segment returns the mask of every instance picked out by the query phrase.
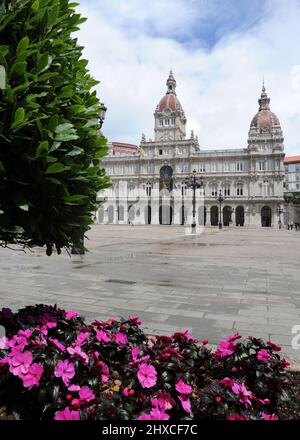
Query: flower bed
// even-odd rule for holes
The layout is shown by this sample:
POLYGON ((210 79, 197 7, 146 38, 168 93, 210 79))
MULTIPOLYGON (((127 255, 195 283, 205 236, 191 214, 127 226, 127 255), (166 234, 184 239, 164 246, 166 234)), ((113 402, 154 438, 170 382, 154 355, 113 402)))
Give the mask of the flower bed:
POLYGON ((105 322, 95 321, 88 325, 76 312, 60 310, 55 306, 38 305, 33 307, 27 307, 14 314, 9 308, 0 311, 0 324, 6 328, 7 336, 0 340, 0 404, 23 419, 88 420, 99 419, 112 420, 121 419, 160 420, 185 419, 274 420, 278 418, 278 410, 282 404, 291 401, 291 394, 287 361, 279 355, 280 347, 275 344, 251 337, 243 340, 239 334, 229 336, 221 342, 214 352, 207 347, 208 340, 198 342, 188 333, 175 333, 172 337, 162 336, 147 337, 140 327, 141 322, 138 317, 131 316, 127 319, 111 318, 105 322))

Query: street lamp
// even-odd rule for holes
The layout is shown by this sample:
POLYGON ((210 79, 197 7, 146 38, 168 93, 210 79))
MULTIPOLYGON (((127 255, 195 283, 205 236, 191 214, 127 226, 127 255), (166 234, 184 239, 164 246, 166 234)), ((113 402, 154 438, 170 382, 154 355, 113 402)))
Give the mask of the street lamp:
POLYGON ((222 229, 222 204, 224 200, 224 198, 220 189, 219 195, 217 199, 219 203, 219 225, 218 223, 219 229, 222 229))
POLYGON ((191 176, 184 182, 187 186, 187 187, 192 188, 193 192, 193 219, 191 227, 192 234, 196 232, 196 189, 199 188, 203 187, 203 178, 201 177, 199 182, 196 177, 196 170, 193 170, 193 172, 191 176))
POLYGON ((101 103, 100 112, 98 116, 99 124, 99 128, 101 129, 105 119, 107 108, 103 103, 101 103))

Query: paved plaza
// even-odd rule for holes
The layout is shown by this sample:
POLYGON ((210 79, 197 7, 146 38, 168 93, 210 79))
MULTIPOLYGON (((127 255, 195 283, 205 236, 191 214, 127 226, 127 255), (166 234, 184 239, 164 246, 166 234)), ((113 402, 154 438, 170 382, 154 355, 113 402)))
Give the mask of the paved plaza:
POLYGON ((89 320, 117 316, 140 315, 146 332, 168 334, 188 328, 196 338, 209 338, 210 343, 215 344, 226 335, 239 331, 243 336, 252 335, 269 339, 282 345, 285 352, 292 359, 300 358, 300 350, 291 350, 292 326, 300 324, 300 232, 267 228, 257 229, 236 228, 220 230, 208 227, 201 235, 184 235, 184 227, 154 226, 95 225, 90 232, 86 245, 91 251, 84 256, 69 256, 66 252, 59 256, 47 257, 42 249, 26 253, 0 248, 0 305, 17 309, 25 305, 40 303, 57 304, 62 307, 78 310, 89 320))

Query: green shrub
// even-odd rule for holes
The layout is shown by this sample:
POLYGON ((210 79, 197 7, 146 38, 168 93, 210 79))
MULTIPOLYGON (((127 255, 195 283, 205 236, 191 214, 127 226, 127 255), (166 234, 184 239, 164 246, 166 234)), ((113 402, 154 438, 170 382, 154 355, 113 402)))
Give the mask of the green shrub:
POLYGON ((82 49, 71 35, 86 20, 74 11, 76 4, 65 0, 9 0, 0 2, 0 126, 0 242, 4 245, 18 243, 27 246, 47 246, 47 255, 51 255, 54 245, 59 253, 62 247, 80 246, 80 240, 89 228, 91 217, 96 209, 96 193, 108 185, 108 180, 98 161, 107 153, 106 140, 98 131, 98 117, 101 105, 93 88, 97 83, 89 74, 86 60, 82 59, 82 49))

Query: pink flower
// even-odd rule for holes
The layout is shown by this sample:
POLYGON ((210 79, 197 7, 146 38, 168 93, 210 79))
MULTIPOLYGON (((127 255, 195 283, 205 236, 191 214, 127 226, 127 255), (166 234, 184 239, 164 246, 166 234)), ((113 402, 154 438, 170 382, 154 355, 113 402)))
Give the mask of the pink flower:
POLYGON ((273 413, 274 414, 269 415, 271 414, 266 413, 262 413, 262 416, 264 420, 277 420, 279 419, 277 415, 273 413))
POLYGON ((90 335, 90 332, 82 332, 77 336, 75 344, 78 346, 82 346, 88 339, 90 335))
POLYGON ((252 406, 252 404, 250 400, 250 398, 253 398, 253 396, 252 392, 248 391, 243 383, 241 384, 236 383, 232 386, 232 390, 234 394, 239 395, 240 399, 238 400, 246 406, 252 406))
POLYGON ((75 392, 80 390, 82 388, 78 385, 73 384, 69 386, 68 389, 70 391, 75 392))
POLYGON ((183 408, 187 413, 191 413, 191 402, 188 396, 183 394, 180 394, 178 398, 180 401, 183 408))
POLYGON ((143 363, 139 366, 137 375, 140 383, 143 388, 150 388, 156 384, 157 380, 157 374, 155 369, 156 368, 151 365, 147 364, 143 363))
POLYGON ((120 332, 115 335, 115 342, 116 342, 120 344, 126 344, 128 343, 128 339, 126 335, 120 332))
POLYGON ((141 415, 136 419, 139 420, 152 420, 152 418, 150 414, 147 414, 145 413, 141 415))
POLYGON ((160 392, 156 394, 156 396, 151 397, 151 403, 152 407, 157 408, 158 408, 163 411, 169 410, 170 409, 174 406, 175 402, 174 401, 169 394, 170 393, 164 392, 160 392))
POLYGON ((236 341, 236 340, 241 338, 241 335, 239 333, 235 333, 235 334, 227 336, 226 339, 228 342, 232 342, 236 341))
POLYGON ((289 368, 290 366, 290 364, 284 357, 281 362, 284 368, 289 368))
POLYGON ((150 413, 151 419, 152 420, 169 420, 170 416, 163 411, 162 411, 157 407, 155 408, 153 408, 150 413))
POLYGON ((94 399, 95 399, 95 395, 93 391, 87 386, 82 386, 79 392, 79 395, 81 403, 89 402, 94 399))
POLYGON ((186 384, 181 378, 176 384, 175 387, 177 391, 178 392, 182 394, 190 394, 192 392, 192 388, 191 386, 186 384))
POLYGON ((110 342, 110 339, 105 331, 101 330, 100 330, 96 332, 96 339, 101 342, 110 342))
POLYGON ((133 361, 136 361, 138 356, 141 351, 139 347, 135 347, 131 349, 131 355, 133 359, 133 361))
POLYGON ((149 362, 150 358, 150 356, 149 355, 138 358, 138 354, 139 355, 141 351, 140 348, 136 347, 135 347, 131 349, 131 355, 133 359, 133 362, 130 362, 129 365, 137 365, 141 363, 145 363, 149 362))
POLYGON ((9 340, 8 338, 4 336, 5 337, 1 337, 0 340, 0 349, 8 349, 9 347, 9 340))
POLYGON ((269 360, 270 356, 270 355, 267 350, 263 349, 262 349, 258 351, 257 355, 257 359, 262 362, 267 362, 269 360))
POLYGON ((37 363, 33 363, 29 368, 29 370, 27 374, 22 377, 24 387, 30 389, 34 386, 39 385, 40 380, 43 373, 44 369, 42 365, 37 363))
POLYGON ((22 375, 28 374, 29 368, 32 363, 33 358, 31 353, 27 351, 24 352, 18 352, 10 359, 9 363, 10 367, 9 369, 12 374, 16 376, 22 377, 22 375))
POLYGON ((257 399, 257 401, 264 405, 266 405, 270 404, 270 399, 266 398, 267 399, 257 399))
POLYGON ((235 346, 234 342, 230 341, 221 341, 218 347, 216 354, 222 358, 223 357, 229 356, 235 352, 235 346))
POLYGON ((248 419, 245 415, 241 414, 231 414, 226 417, 227 420, 248 420, 248 419))
POLYGON ((84 354, 83 350, 78 346, 74 347, 69 347, 68 346, 67 351, 72 357, 77 356, 81 358, 84 362, 86 365, 88 362, 88 356, 85 352, 84 354))
POLYGON ((106 383, 109 379, 109 370, 108 366, 103 362, 101 361, 100 360, 99 365, 102 369, 102 373, 101 378, 102 382, 106 383))
POLYGON ((281 347, 278 345, 270 341, 268 341, 267 344, 269 347, 275 351, 281 351, 281 347))
POLYGON ((184 333, 180 332, 177 332, 173 334, 172 338, 176 339, 174 340, 181 338, 179 337, 183 337, 187 340, 191 340, 196 341, 191 335, 189 331, 187 329, 184 333))
POLYGON ((133 322, 134 324, 138 326, 139 324, 140 326, 142 322, 138 316, 136 316, 130 315, 128 320, 133 322))
POLYGON ((65 319, 69 319, 68 320, 73 318, 74 317, 79 317, 80 315, 76 312, 72 310, 68 310, 70 311, 67 311, 65 315, 65 319))
POLYGON ((80 411, 74 411, 70 410, 70 408, 66 407, 63 411, 59 411, 55 413, 55 415, 54 419, 57 420, 80 420, 80 411))
POLYGON ((63 381, 66 386, 69 386, 70 381, 75 375, 75 371, 74 364, 72 363, 67 360, 61 361, 63 360, 59 360, 57 363, 54 373, 55 377, 61 377, 63 381))
POLYGON ((50 329, 53 328, 55 328, 57 325, 57 323, 52 321, 49 321, 45 323, 45 326, 50 329))
POLYGON ((18 350, 22 351, 29 342, 29 339, 32 334, 32 331, 28 329, 26 330, 19 330, 18 334, 13 336, 9 342, 9 347, 17 347, 18 350))
POLYGON ((56 338, 49 338, 48 340, 51 342, 58 348, 62 351, 65 351, 65 346, 59 342, 56 338))
POLYGON ((219 382, 226 387, 226 388, 231 389, 232 387, 235 383, 235 381, 233 379, 226 377, 224 379, 219 382))

